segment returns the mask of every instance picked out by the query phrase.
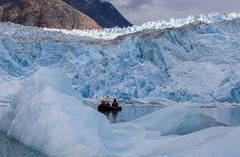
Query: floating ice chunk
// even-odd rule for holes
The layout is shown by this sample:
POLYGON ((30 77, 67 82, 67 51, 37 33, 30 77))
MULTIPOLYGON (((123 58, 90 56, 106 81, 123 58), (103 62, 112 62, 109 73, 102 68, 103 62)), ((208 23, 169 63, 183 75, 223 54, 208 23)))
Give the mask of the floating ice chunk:
POLYGON ((104 149, 100 138, 98 134, 103 130, 107 129, 109 123, 104 116, 100 114, 92 108, 83 106, 82 101, 74 97, 75 95, 64 76, 60 74, 58 70, 54 71, 54 70, 41 69, 25 83, 23 90, 17 95, 6 113, 2 116, 0 123, 0 129, 8 134, 7 135, 14 138, 28 146, 44 153, 50 156, 63 157, 69 156, 74 157, 79 156, 79 152, 81 152, 81 156, 104 156, 104 149))
POLYGON ((226 125, 217 121, 213 118, 204 114, 194 111, 189 108, 185 106, 178 107, 174 106, 175 107, 168 107, 151 114, 132 121, 134 123, 139 124, 145 127, 146 129, 151 130, 156 130, 160 131, 162 135, 183 135, 195 132, 204 129, 217 126, 226 126, 226 125))
POLYGON ((198 131, 204 129, 212 127, 221 126, 228 126, 224 124, 217 121, 211 117, 203 114, 201 113, 188 113, 181 119, 180 120, 181 122, 177 125, 163 133, 163 135, 170 135, 174 134, 179 135, 184 135, 198 131))
MULTIPOLYGON (((45 88, 47 87, 51 87, 59 91, 71 96, 75 96, 74 97, 79 99, 80 100, 82 99, 81 94, 74 90, 72 86, 72 82, 60 69, 54 68, 40 67, 37 71, 26 83, 26 84, 31 84, 32 82, 32 87, 35 87, 37 91, 41 91, 45 88)), ((26 85, 28 86, 30 85, 26 85)))

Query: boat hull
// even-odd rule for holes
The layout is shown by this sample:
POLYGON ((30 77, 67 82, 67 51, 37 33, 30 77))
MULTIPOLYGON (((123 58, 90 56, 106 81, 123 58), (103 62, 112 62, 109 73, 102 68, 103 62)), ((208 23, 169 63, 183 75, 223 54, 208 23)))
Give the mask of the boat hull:
POLYGON ((99 105, 98 107, 98 111, 121 111, 122 109, 122 107, 115 107, 107 106, 103 106, 99 105))

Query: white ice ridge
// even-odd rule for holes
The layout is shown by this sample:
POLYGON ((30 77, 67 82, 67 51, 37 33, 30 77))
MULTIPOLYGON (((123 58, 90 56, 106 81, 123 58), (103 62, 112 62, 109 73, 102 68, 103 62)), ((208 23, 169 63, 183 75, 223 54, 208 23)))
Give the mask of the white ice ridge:
POLYGON ((213 23, 220 22, 226 20, 232 20, 240 17, 240 13, 210 13, 212 14, 194 16, 192 15, 186 18, 178 18, 176 19, 172 18, 168 21, 160 20, 161 21, 149 22, 145 23, 139 26, 137 25, 131 26, 133 27, 121 28, 117 27, 109 29, 89 30, 67 30, 63 29, 41 28, 39 29, 35 27, 27 27, 16 24, 7 23, 0 23, 0 35, 11 35, 14 37, 19 37, 19 35, 22 39, 25 35, 29 38, 30 35, 34 40, 43 38, 59 40, 63 39, 66 40, 66 36, 63 35, 68 35, 68 40, 77 40, 87 38, 108 40, 116 38, 116 37, 145 30, 152 29, 163 29, 175 27, 176 28, 189 24, 200 22, 207 23, 213 23))
POLYGON ((236 13, 228 13, 230 14, 224 13, 212 13, 205 16, 205 15, 201 14, 197 16, 192 15, 186 18, 175 18, 177 19, 171 18, 169 21, 161 20, 153 22, 148 22, 143 24, 139 26, 135 25, 131 27, 123 28, 116 27, 111 29, 90 30, 70 30, 72 31, 61 29, 55 29, 43 28, 46 30, 54 31, 72 35, 76 35, 80 36, 93 38, 98 39, 106 39, 106 40, 115 38, 123 35, 137 32, 150 29, 163 29, 175 27, 176 28, 189 24, 196 23, 194 22, 213 23, 218 22, 226 20, 231 20, 240 17, 240 14, 236 13))

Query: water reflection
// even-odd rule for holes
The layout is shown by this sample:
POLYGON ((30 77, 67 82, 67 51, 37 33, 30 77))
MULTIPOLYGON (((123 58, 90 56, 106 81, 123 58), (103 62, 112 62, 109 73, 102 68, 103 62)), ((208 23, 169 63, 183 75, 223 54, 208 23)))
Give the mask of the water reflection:
POLYGON ((214 118, 218 121, 228 125, 231 126, 240 126, 240 108, 238 107, 222 107, 218 108, 199 108, 194 110, 199 110, 203 113, 208 115, 214 118))
POLYGON ((26 147, 22 144, 14 140, 7 137, 4 133, 0 132, 0 157, 47 157, 37 152, 26 147))
MULTIPOLYGON (((111 123, 117 123, 130 121, 134 119, 138 118, 156 111, 159 110, 165 106, 124 106, 122 110, 123 111, 105 112, 104 113, 111 123)), ((190 107, 189 109, 193 109, 195 111, 201 112, 212 117, 218 121, 228 125, 231 126, 240 126, 240 108, 238 107, 218 107, 212 108, 206 107, 193 107, 195 108, 190 107)))
POLYGON ((122 110, 123 111, 116 111, 101 112, 109 119, 110 123, 115 123, 126 122, 140 117, 151 113, 156 111, 164 107, 160 106, 124 106, 122 110))

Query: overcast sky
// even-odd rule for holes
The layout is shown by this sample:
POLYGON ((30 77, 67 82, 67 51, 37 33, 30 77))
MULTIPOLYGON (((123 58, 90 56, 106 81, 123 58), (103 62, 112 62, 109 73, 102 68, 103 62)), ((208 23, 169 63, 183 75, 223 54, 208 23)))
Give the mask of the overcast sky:
POLYGON ((212 12, 240 12, 240 0, 105 0, 111 2, 128 20, 134 24, 140 24, 147 21, 152 21, 162 19, 168 20, 171 17, 185 17, 192 14, 193 15, 197 15, 201 13, 206 14, 212 12))

